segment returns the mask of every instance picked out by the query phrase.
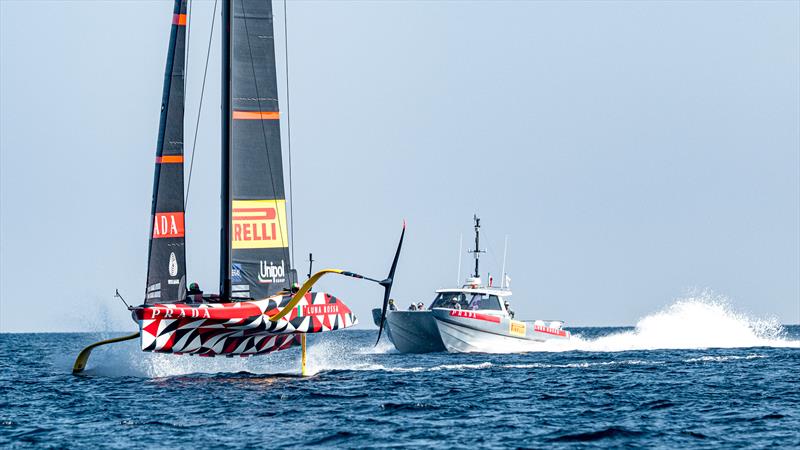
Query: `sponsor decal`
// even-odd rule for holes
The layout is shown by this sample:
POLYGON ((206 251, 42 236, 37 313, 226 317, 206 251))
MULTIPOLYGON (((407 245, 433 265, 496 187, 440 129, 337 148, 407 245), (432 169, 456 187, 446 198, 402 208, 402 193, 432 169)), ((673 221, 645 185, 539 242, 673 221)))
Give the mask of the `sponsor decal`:
POLYGON ((496 323, 500 323, 500 318, 495 316, 473 312, 468 310, 449 310, 449 316, 481 320, 496 323))
POLYGON ((170 254, 168 268, 170 277, 174 277, 177 275, 178 271, 178 265, 175 253, 171 252, 170 254))
POLYGON ((233 283, 237 283, 242 282, 242 269, 240 264, 238 263, 233 263, 231 267, 231 280, 233 283))
POLYGON ((534 325, 534 331, 564 337, 569 336, 569 332, 560 329, 554 328, 538 325, 534 325))
POLYGON ((304 309, 301 313, 301 315, 308 316, 313 316, 331 314, 340 314, 339 304, 322 304, 316 305, 312 304, 310 305, 306 305, 304 309))
POLYGON ((261 260, 260 262, 258 279, 259 283, 282 283, 286 281, 285 274, 285 264, 282 259, 280 265, 275 265, 274 263, 261 260))
POLYGON ((285 200, 232 200, 232 249, 279 248, 287 247, 288 238, 285 200))
POLYGON ((142 320, 190 318, 197 318, 217 320, 221 320, 242 319, 263 314, 263 311, 255 304, 244 302, 237 302, 230 306, 208 308, 206 307, 193 307, 173 305, 162 305, 144 308, 137 313, 137 319, 142 320))
POLYGON ((526 332, 526 323, 512 320, 510 322, 509 330, 510 334, 520 336, 525 336, 526 332))
POLYGON ((142 318, 148 320, 161 318, 165 319, 184 318, 196 318, 211 319, 211 315, 208 313, 212 310, 208 308, 181 308, 177 307, 173 308, 168 307, 164 308, 154 308, 146 308, 142 314, 142 318))
POLYGON ((171 238, 184 237, 184 216, 183 212, 165 212, 163 213, 156 213, 153 220, 153 232, 152 236, 154 239, 161 238, 171 238))

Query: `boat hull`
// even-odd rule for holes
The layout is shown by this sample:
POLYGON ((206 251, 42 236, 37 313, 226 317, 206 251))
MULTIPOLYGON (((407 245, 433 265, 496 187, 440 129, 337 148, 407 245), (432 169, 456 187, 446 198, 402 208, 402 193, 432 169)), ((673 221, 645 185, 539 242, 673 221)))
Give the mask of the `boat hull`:
POLYGON ((448 352, 455 353, 481 352, 486 353, 511 353, 531 351, 536 351, 536 344, 552 340, 566 340, 570 338, 569 331, 528 322, 517 321, 512 319, 473 311, 441 308, 435 308, 432 313, 443 344, 448 352))
MULTIPOLYGON (((387 311, 385 328, 390 339, 398 351, 402 353, 421 353, 442 352, 446 350, 436 326, 432 311, 395 311, 387 311)), ((380 309, 375 308, 373 312, 373 319, 379 327, 380 315, 380 309)))
POLYGON ((140 326, 142 351, 181 354, 195 354, 203 356, 245 356, 268 353, 286 349, 300 344, 300 334, 322 332, 347 328, 357 324, 357 318, 340 299, 324 293, 307 293, 289 314, 274 322, 268 320, 290 301, 291 295, 278 295, 260 300, 230 303, 208 303, 199 305, 179 304, 158 304, 145 306, 134 309, 134 317, 140 326))

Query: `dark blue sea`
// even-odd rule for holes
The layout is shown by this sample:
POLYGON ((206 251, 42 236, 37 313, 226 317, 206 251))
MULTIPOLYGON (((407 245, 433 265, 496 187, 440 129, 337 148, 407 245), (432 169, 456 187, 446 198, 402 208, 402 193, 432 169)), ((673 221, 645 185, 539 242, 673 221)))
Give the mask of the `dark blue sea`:
POLYGON ((302 447, 323 448, 419 447, 436 448, 580 448, 603 447, 691 448, 800 448, 800 327, 756 321, 714 307, 688 304, 647 317, 630 328, 574 328, 574 341, 522 354, 397 354, 386 341, 374 348, 375 330, 340 331, 311 337, 309 356, 312 377, 300 378, 298 349, 261 357, 227 359, 143 354, 134 340, 96 350, 83 377, 69 373, 75 354, 86 345, 116 333, 36 334, 0 334, 0 446, 50 448, 200 448, 302 447))

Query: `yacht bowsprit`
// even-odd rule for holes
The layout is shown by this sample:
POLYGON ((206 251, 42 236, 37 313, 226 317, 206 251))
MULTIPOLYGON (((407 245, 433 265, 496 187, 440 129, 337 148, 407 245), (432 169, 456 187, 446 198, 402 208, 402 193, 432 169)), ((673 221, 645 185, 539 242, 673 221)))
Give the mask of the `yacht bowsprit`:
POLYGON ((387 279, 379 280, 338 269, 324 269, 313 274, 300 286, 296 286, 297 276, 291 265, 284 186, 272 6, 270 0, 222 0, 222 100, 220 286, 219 295, 207 295, 186 289, 184 162, 183 130, 185 50, 188 0, 174 0, 156 151, 147 276, 143 305, 128 308, 139 327, 139 333, 92 344, 79 354, 73 368, 74 374, 83 371, 92 350, 100 345, 140 338, 142 351, 207 356, 251 356, 302 346, 305 372, 305 335, 351 327, 357 323, 356 317, 344 302, 329 294, 309 291, 323 275, 336 274, 379 283, 385 290, 384 305, 388 299, 405 231, 405 224, 387 279))
POLYGON ((510 305, 511 290, 506 286, 506 275, 502 273, 503 281, 500 287, 494 287, 490 281, 488 286, 482 286, 479 267, 480 247, 480 219, 475 216, 475 249, 470 251, 475 257, 475 271, 462 287, 438 290, 429 310, 401 311, 389 311, 382 315, 378 309, 373 309, 373 319, 377 325, 385 321, 388 336, 398 351, 405 353, 422 353, 442 351, 455 352, 518 352, 535 350, 533 344, 550 340, 563 340, 571 338, 569 331, 562 329, 563 322, 558 320, 545 320, 523 321, 515 320, 510 305))

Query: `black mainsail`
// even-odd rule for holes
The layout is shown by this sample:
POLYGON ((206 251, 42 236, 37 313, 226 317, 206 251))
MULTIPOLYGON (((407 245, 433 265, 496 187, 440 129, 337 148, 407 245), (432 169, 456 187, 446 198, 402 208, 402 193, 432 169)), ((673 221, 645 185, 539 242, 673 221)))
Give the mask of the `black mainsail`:
POLYGON ((223 22, 228 28, 223 39, 223 177, 222 286, 223 298, 265 298, 290 285, 289 243, 281 147, 272 6, 270 0, 230 0, 223 2, 223 22))
POLYGON ((184 151, 183 146, 184 86, 186 20, 186 0, 175 0, 166 66, 156 153, 151 219, 151 234, 149 244, 147 284, 145 304, 182 301, 185 295, 185 276, 184 185, 184 151))

